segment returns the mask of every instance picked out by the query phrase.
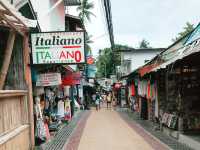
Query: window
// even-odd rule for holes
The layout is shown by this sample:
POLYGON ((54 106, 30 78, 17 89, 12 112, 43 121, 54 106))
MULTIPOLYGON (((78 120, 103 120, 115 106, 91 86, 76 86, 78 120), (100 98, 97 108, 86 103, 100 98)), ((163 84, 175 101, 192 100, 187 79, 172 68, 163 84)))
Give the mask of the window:
MULTIPOLYGON (((19 35, 16 35, 15 42, 13 48, 12 54, 9 66, 6 77, 4 85, 4 89, 7 90, 25 90, 26 88, 25 80, 24 75, 24 67, 23 48, 23 37, 19 35)), ((7 29, 0 29, 0 71, 2 68, 2 66, 4 62, 5 52, 7 45, 7 43, 9 32, 7 29)))

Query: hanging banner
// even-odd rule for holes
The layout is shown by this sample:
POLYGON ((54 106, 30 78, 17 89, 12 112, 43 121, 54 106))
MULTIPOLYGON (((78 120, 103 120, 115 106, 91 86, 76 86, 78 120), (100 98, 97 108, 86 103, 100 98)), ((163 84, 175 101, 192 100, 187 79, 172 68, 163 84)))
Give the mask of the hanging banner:
POLYGON ((50 33, 32 33, 31 36, 32 56, 33 64, 74 64, 85 63, 84 38, 84 32, 52 32, 50 33))
POLYGON ((37 77, 36 86, 51 86, 60 85, 62 83, 61 80, 61 74, 59 73, 47 73, 43 74, 39 74, 37 77))
POLYGON ((62 85, 66 86, 67 85, 76 85, 80 84, 81 76, 80 72, 73 72, 73 73, 66 75, 62 80, 62 85))

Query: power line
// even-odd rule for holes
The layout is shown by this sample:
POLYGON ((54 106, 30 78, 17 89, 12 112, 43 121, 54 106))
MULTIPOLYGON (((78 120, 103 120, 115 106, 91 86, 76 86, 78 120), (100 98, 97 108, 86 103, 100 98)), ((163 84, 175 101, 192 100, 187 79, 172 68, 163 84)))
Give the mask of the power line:
POLYGON ((110 0, 103 0, 105 15, 106 15, 107 27, 109 34, 110 41, 111 45, 111 49, 114 50, 114 46, 115 46, 114 42, 113 27, 112 20, 111 5, 110 0))

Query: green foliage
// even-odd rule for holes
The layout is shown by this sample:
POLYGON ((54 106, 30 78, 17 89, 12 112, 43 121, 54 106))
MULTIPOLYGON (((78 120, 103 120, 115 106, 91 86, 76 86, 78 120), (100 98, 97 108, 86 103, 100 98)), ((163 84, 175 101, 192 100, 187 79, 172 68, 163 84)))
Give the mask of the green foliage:
POLYGON ((86 32, 85 41, 85 46, 87 54, 92 54, 92 50, 91 49, 90 44, 94 42, 91 40, 92 36, 93 35, 88 35, 86 32))
POLYGON ((187 21, 185 26, 186 27, 184 27, 182 32, 178 33, 178 36, 171 40, 174 42, 175 42, 183 37, 189 33, 194 29, 194 25, 188 22, 187 21))
POLYGON ((121 53, 117 51, 120 50, 127 49, 130 47, 126 46, 117 44, 115 46, 115 51, 112 51, 111 48, 105 48, 101 50, 98 51, 100 52, 98 58, 98 59, 96 63, 97 69, 97 77, 106 77, 104 76, 108 77, 113 74, 116 74, 116 66, 119 66, 121 63, 121 53))
POLYGON ((151 48, 150 45, 150 44, 147 40, 143 39, 139 44, 139 48, 151 48))
POLYGON ((82 0, 81 5, 77 7, 77 11, 81 12, 79 14, 79 16, 83 22, 84 24, 86 20, 90 21, 91 20, 91 16, 95 16, 96 15, 91 12, 91 11, 94 7, 94 3, 93 2, 89 2, 89 0, 82 0))

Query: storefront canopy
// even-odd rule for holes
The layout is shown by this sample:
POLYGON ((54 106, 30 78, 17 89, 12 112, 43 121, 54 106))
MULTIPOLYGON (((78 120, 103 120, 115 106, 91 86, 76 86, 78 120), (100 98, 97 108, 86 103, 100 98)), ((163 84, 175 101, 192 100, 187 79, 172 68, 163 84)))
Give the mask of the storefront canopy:
POLYGON ((148 73, 152 72, 157 71, 160 69, 166 68, 167 66, 185 58, 186 57, 198 52, 200 52, 200 23, 193 31, 183 38, 187 37, 187 39, 183 46, 181 48, 174 50, 168 49, 155 57, 157 58, 151 61, 146 65, 142 67, 139 68, 140 77, 141 76, 143 76, 148 73), (161 60, 163 61, 160 61, 161 60))

